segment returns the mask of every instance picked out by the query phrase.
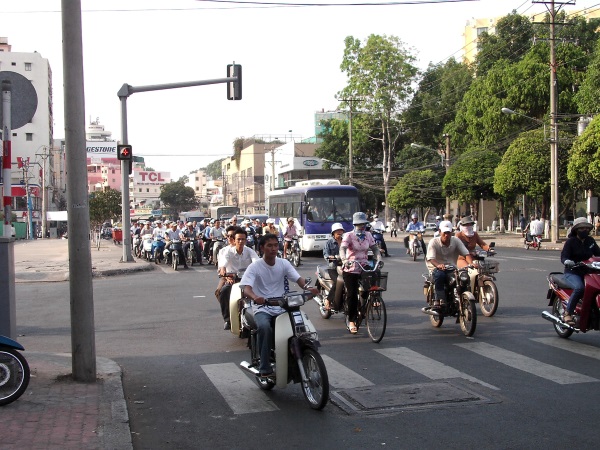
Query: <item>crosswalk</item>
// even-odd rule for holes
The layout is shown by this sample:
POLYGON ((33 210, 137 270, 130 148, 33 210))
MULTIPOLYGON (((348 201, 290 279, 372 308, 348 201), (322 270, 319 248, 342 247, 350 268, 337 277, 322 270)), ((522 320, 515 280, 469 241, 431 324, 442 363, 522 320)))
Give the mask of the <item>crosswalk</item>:
MULTIPOLYGON (((457 352, 453 360, 464 361, 466 357, 475 355, 503 366, 560 385, 569 385, 600 382, 598 378, 546 363, 538 359, 488 343, 471 341, 452 345, 457 352)), ((274 411, 279 409, 270 396, 258 388, 253 379, 235 363, 201 365, 201 368, 235 415, 274 411)), ((483 380, 476 377, 466 369, 458 369, 405 346, 386 348, 373 348, 371 351, 398 364, 423 377, 422 382, 428 380, 442 381, 449 379, 462 379, 494 391, 501 391, 502 376, 495 385, 492 380, 483 380)), ((335 355, 323 353, 323 357, 329 378, 331 392, 356 389, 368 389, 376 385, 376 383, 355 370, 336 360, 335 355)), ((570 340, 549 337, 547 338, 530 338, 529 342, 540 346, 539 354, 547 354, 553 350, 564 351, 600 362, 600 348, 570 340)), ((477 370, 478 362, 467 365, 472 370, 477 370)))

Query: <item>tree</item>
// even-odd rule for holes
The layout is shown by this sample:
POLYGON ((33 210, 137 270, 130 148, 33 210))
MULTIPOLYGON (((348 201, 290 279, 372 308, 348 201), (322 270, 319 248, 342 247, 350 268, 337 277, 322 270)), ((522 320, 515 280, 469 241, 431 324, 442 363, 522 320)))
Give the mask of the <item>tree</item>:
POLYGON ((582 84, 574 99, 577 104, 578 111, 583 114, 591 114, 600 112, 600 96, 597 95, 600 90, 600 41, 598 41, 595 51, 591 60, 582 84))
POLYGON ((576 139, 570 152, 567 170, 567 177, 572 186, 576 189, 592 190, 597 191, 600 186, 600 116, 596 116, 587 127, 583 134, 576 139))
POLYGON ((107 220, 116 220, 122 215, 122 197, 120 191, 112 189, 106 189, 108 190, 91 193, 89 199, 89 206, 90 222, 93 227, 98 227, 107 220))
MULTIPOLYGON (((412 85, 418 69, 413 65, 414 57, 397 37, 370 35, 364 45, 352 36, 346 37, 344 55, 340 69, 348 75, 348 85, 337 94, 344 104, 349 104, 346 100, 353 99, 357 100, 358 110, 371 116, 380 125, 380 135, 372 138, 379 140, 382 148, 382 159, 381 166, 385 198, 388 198, 390 175, 396 145, 403 131, 399 122, 401 110, 405 107, 412 92, 412 85)), ((386 220, 389 215, 386 201, 386 220)))
POLYGON ((432 206, 439 207, 443 205, 445 201, 442 197, 440 184, 441 174, 430 169, 425 170, 414 170, 402 176, 387 197, 389 206, 398 211, 403 211, 408 215, 410 211, 415 208, 427 208, 432 206))
POLYGON ((204 170, 207 176, 209 176, 214 180, 220 179, 221 178, 223 173, 222 170, 222 163, 225 159, 226 158, 222 158, 217 160, 210 163, 205 167, 201 170, 204 170))
POLYGON ((161 188, 161 193, 159 197, 162 202, 169 211, 172 216, 178 215, 181 211, 187 211, 195 209, 198 205, 198 201, 195 195, 194 189, 185 185, 185 181, 187 177, 183 177, 176 181, 164 184, 161 188))

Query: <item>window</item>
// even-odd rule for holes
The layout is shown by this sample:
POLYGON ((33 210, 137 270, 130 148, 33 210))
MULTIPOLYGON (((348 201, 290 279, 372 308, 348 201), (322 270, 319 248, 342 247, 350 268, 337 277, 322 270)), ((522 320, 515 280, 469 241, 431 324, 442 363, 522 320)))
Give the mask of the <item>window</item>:
POLYGON ((33 133, 26 133, 26 141, 32 141, 33 139, 33 133))
POLYGON ((150 189, 148 188, 146 188, 146 192, 149 193, 150 191, 150 189))
POLYGON ((26 61, 25 66, 25 71, 31 71, 32 69, 32 63, 27 63, 26 61))
POLYGON ((477 36, 478 38, 481 34, 489 32, 487 27, 478 27, 477 30, 477 36))

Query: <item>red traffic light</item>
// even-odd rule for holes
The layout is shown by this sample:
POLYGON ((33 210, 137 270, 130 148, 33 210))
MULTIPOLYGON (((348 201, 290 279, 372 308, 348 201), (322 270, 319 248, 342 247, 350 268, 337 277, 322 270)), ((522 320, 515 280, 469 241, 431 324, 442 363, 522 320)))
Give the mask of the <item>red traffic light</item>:
POLYGON ((132 146, 130 145, 118 145, 117 150, 117 152, 118 160, 132 161, 132 146))

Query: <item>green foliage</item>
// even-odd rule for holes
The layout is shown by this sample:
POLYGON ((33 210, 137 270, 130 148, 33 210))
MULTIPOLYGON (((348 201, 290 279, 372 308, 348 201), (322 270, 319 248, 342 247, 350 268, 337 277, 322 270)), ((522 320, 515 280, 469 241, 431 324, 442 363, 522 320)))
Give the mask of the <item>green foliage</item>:
POLYGON ((169 210, 171 215, 176 215, 183 211, 187 211, 195 209, 198 205, 198 201, 195 195, 194 189, 185 185, 185 176, 176 181, 164 184, 161 189, 160 199, 165 206, 165 209, 169 210))
POLYGON ((600 41, 598 41, 595 51, 591 60, 584 80, 579 90, 575 95, 574 99, 577 104, 578 111, 583 114, 591 114, 600 112, 600 97, 597 92, 600 92, 600 41))
POLYGON ((89 197, 89 204, 90 224, 94 227, 98 227, 105 221, 118 219, 122 214, 122 197, 120 191, 112 189, 106 189, 108 190, 91 193, 89 197))
POLYGON ((486 199, 494 198, 493 184, 494 172, 500 161, 500 156, 494 152, 487 150, 473 150, 460 155, 451 165, 444 179, 442 186, 446 194, 453 199, 458 200, 462 202, 473 203, 477 201, 481 198, 486 199))
POLYGON ((567 177, 572 186, 577 189, 590 189, 597 190, 600 185, 600 116, 596 116, 591 122, 581 136, 576 139, 572 147, 570 154, 567 171, 567 177))
POLYGON ((214 161, 210 163, 205 167, 202 169, 205 171, 206 175, 210 177, 214 180, 220 179, 222 176, 222 163, 225 159, 226 158, 221 158, 221 159, 214 161))
POLYGON ((233 145, 234 154, 232 159, 235 161, 237 167, 239 168, 240 164, 241 152, 245 146, 245 138, 243 137, 239 137, 234 140, 233 145))
POLYGON ((404 175, 396 184, 390 192, 388 196, 388 205, 396 211, 409 210, 414 208, 436 206, 440 206, 446 201, 442 198, 441 189, 441 185, 442 175, 430 169, 425 170, 418 170, 412 171, 404 175))

